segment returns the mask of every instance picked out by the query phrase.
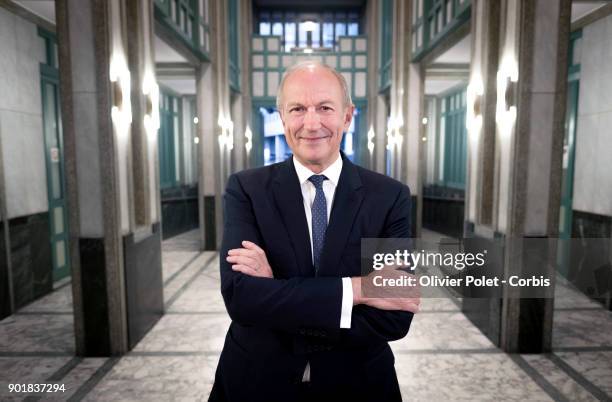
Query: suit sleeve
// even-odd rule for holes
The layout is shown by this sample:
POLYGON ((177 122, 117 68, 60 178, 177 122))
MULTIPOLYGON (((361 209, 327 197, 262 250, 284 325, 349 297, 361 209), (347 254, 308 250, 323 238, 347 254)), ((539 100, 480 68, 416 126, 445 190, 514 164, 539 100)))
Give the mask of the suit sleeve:
MULTIPOLYGON (((371 345, 383 341, 387 342, 401 339, 407 335, 413 316, 412 312, 382 310, 364 305, 356 305, 353 309, 351 328, 340 330, 340 340, 347 346, 360 346, 371 345)), ((381 237, 388 238, 410 238, 411 205, 410 192, 407 186, 402 187, 387 217, 384 231, 381 237)))
POLYGON ((257 326, 299 334, 304 332, 304 328, 313 328, 330 329, 337 328, 340 320, 342 292, 341 278, 306 278, 298 277, 287 279, 259 278, 233 271, 225 258, 229 249, 240 248, 242 240, 249 240, 261 246, 262 240, 255 216, 252 203, 236 175, 231 175, 228 181, 224 198, 224 230, 220 258, 221 290, 227 310, 232 320, 242 325, 257 326))

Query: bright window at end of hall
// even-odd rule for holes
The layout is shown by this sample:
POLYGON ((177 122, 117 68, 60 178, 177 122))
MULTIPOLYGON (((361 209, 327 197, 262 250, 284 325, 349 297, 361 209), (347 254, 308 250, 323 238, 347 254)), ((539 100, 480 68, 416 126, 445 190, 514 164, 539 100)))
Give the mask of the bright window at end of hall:
POLYGON ((348 35, 351 36, 358 36, 359 34, 359 32, 358 23, 353 22, 355 23, 349 23, 348 26, 348 35))
POLYGON ((335 33, 336 37, 336 41, 338 40, 338 36, 346 36, 346 24, 344 23, 336 23, 336 31, 335 33))
POLYGON ((262 35, 270 35, 270 23, 268 22, 260 22, 259 27, 259 34, 262 35))
POLYGON ((283 25, 281 22, 277 22, 272 24, 272 35, 278 36, 282 36, 283 34, 283 25))
POLYGON ((285 37, 284 35, 285 43, 285 50, 286 52, 290 52, 292 48, 296 47, 296 24, 294 23, 285 23, 285 37))
POLYGON ((323 47, 328 47, 330 48, 334 46, 334 30, 333 23, 324 23, 322 24, 323 34, 323 47))
POLYGON ((320 24, 316 22, 310 21, 299 22, 299 47, 308 47, 308 37, 310 36, 311 41, 310 44, 311 47, 320 47, 320 24))

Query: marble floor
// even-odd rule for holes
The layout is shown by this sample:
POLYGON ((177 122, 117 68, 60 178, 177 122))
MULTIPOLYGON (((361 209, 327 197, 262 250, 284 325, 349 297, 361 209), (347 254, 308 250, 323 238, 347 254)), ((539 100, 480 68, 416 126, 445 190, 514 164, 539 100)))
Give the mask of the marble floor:
MULTIPOLYGON (((141 401, 192 401, 207 400, 225 333, 230 322, 219 291, 218 254, 211 252, 199 252, 195 230, 163 242, 164 289, 167 312, 138 345, 128 354, 120 358, 75 358, 72 329, 71 292, 69 281, 59 285, 56 290, 0 322, 0 400, 141 401), (9 394, 8 383, 35 383, 54 382, 65 384, 66 392, 46 395, 9 394)), ((554 353, 539 355, 511 355, 501 352, 461 313, 455 300, 445 297, 424 299, 421 312, 415 316, 409 336, 392 344, 401 390, 406 401, 583 401, 612 400, 612 314, 560 281, 557 291, 560 302, 554 317, 554 353)))

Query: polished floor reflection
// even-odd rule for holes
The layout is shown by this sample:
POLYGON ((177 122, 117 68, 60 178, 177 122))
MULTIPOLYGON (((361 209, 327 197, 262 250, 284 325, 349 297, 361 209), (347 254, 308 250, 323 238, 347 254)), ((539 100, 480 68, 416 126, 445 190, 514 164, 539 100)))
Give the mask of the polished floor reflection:
MULTIPOLYGON (((121 358, 75 358, 72 331, 71 292, 69 283, 59 284, 55 291, 0 322, 0 400, 23 400, 27 395, 7 394, 7 383, 23 383, 58 382, 66 385, 66 393, 29 396, 27 400, 52 400, 127 401, 206 400, 211 387, 215 369, 229 320, 219 292, 218 255, 214 252, 197 252, 196 231, 164 241, 163 248, 165 299, 167 312, 132 352, 121 358)), ((574 401, 610 400, 612 393, 612 314, 560 281, 557 293, 559 302, 555 311, 554 338, 555 353, 542 355, 508 355, 498 349, 463 315, 455 302, 448 298, 424 299, 422 310, 415 318, 407 338, 391 344, 396 356, 396 367, 405 401, 472 401, 476 400, 523 401, 569 400, 574 401)))

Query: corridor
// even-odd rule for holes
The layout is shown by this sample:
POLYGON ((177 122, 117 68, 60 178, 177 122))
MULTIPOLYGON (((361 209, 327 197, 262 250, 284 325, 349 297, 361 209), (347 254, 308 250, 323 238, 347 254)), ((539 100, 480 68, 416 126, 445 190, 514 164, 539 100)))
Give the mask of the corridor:
MULTIPOLYGON (((50 294, 0 322, 0 399, 8 401, 26 400, 115 401, 207 401, 225 334, 230 322, 219 291, 218 256, 215 252, 198 252, 198 231, 192 231, 163 241, 163 272, 166 313, 132 351, 120 358, 74 358, 71 288, 66 281, 50 294), (38 395, 8 394, 8 383, 35 383, 56 382, 65 385, 66 393, 38 395)), ((456 301, 446 294, 439 298, 424 298, 421 311, 415 316, 408 337, 391 344, 396 357, 395 363, 404 401, 551 401, 586 401, 609 400, 612 396, 612 314, 563 283, 558 283, 554 321, 554 353, 529 355, 507 354, 498 349, 461 312, 456 301), (597 323, 597 331, 592 331, 593 323, 597 323)), ((440 237, 436 232, 425 231, 423 236, 430 240, 440 237)))

